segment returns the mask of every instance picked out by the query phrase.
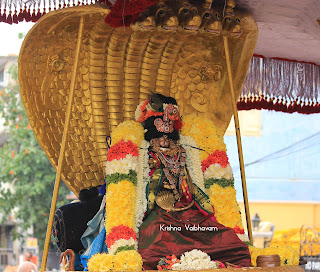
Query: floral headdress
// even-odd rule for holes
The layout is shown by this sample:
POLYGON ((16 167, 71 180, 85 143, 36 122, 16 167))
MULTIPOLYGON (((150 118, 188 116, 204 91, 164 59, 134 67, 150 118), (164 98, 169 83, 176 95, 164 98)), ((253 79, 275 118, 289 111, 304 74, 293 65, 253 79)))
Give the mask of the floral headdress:
POLYGON ((160 94, 152 94, 148 99, 144 101, 137 107, 135 115, 136 121, 142 123, 142 124, 146 130, 145 137, 146 140, 149 141, 154 138, 158 138, 166 135, 170 138, 174 140, 179 140, 179 131, 182 126, 182 122, 180 116, 179 109, 177 103, 175 99, 171 97, 167 97, 160 94))

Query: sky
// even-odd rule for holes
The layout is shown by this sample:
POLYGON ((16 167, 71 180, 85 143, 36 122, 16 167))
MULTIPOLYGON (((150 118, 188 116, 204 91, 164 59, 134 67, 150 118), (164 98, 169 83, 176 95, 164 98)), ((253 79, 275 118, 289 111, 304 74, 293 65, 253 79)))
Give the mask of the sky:
POLYGON ((25 34, 31 29, 34 24, 35 23, 28 22, 30 23, 24 22, 22 22, 18 24, 14 24, 10 25, 6 23, 1 22, 0 25, 0 35, 1 39, 0 46, 0 56, 6 56, 10 54, 13 54, 18 55, 23 40, 18 38, 18 33, 25 33, 25 34))
MULTIPOLYGON (((262 110, 261 126, 261 136, 257 137, 242 136, 242 145, 249 200, 284 201, 320 201, 320 162, 318 158, 320 153, 320 113, 307 115, 295 113, 291 114, 279 112, 262 110)), ((237 146, 235 136, 225 136, 225 142, 227 146, 230 163, 234 171, 235 183, 238 200, 242 200, 242 193, 237 146)))

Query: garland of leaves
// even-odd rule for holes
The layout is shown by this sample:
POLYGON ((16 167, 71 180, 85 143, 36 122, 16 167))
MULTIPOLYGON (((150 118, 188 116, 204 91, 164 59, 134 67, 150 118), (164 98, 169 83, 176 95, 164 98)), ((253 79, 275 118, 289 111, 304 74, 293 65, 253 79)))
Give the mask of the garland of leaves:
POLYGON ((234 178, 233 178, 230 180, 224 178, 220 179, 211 178, 204 180, 205 188, 208 189, 214 184, 218 184, 220 186, 224 188, 229 187, 235 188, 234 187, 234 178))
POLYGON ((106 183, 106 188, 107 188, 109 184, 113 183, 116 184, 121 181, 123 180, 127 180, 132 182, 135 187, 137 184, 137 174, 135 171, 131 170, 129 170, 129 174, 115 173, 110 175, 106 175, 105 181, 106 183))

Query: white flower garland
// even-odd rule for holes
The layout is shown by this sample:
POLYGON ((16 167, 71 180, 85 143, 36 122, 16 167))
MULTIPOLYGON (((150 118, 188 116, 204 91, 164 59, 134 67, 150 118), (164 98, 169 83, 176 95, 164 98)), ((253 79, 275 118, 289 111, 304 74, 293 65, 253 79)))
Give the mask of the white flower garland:
POLYGON ((114 254, 119 247, 130 246, 134 246, 134 249, 137 250, 137 241, 136 241, 132 238, 131 238, 127 240, 125 239, 120 239, 115 242, 114 243, 109 249, 108 247, 108 253, 112 255, 114 255, 114 254))
POLYGON ((196 148, 198 148, 196 141, 190 136, 188 136, 180 135, 180 144, 185 148, 186 152, 186 165, 193 183, 199 187, 202 191, 205 191, 204 182, 204 178, 201 165, 200 150, 196 148))
POLYGON ((129 171, 132 170, 137 172, 138 166, 138 157, 134 156, 131 154, 127 154, 124 158, 117 160, 115 159, 111 161, 107 161, 106 164, 106 174, 109 175, 117 173, 124 174, 129 174, 129 171))
POLYGON ((229 164, 224 168, 218 163, 210 165, 205 171, 204 174, 204 179, 214 178, 215 179, 220 179, 224 178, 228 180, 231 180, 233 177, 232 169, 230 165, 229 164))
POLYGON ((197 249, 193 249, 192 251, 186 252, 181 256, 180 261, 180 262, 175 264, 172 266, 172 270, 194 270, 207 269, 211 269, 218 268, 219 267, 217 262, 211 261, 211 259, 209 255, 202 251, 197 249))
POLYGON ((145 213, 147 209, 146 188, 147 184, 149 180, 149 175, 150 169, 148 161, 149 160, 148 153, 149 144, 147 141, 143 140, 140 147, 139 152, 138 164, 137 179, 136 193, 135 214, 135 231, 138 235, 140 225, 142 224, 143 218, 145 213))

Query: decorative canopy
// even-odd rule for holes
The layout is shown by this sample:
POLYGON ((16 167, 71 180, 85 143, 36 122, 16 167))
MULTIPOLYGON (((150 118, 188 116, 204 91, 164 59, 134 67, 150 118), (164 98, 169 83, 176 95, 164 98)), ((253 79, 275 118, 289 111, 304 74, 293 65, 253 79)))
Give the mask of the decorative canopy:
POLYGON ((236 99, 240 93, 257 40, 257 25, 250 14, 227 7, 221 24, 222 6, 193 6, 188 3, 172 1, 151 6, 147 13, 141 13, 137 21, 129 27, 111 28, 104 21, 109 9, 97 6, 87 6, 68 8, 52 12, 43 17, 39 21, 28 33, 21 48, 19 60, 19 77, 21 93, 31 125, 40 144, 55 167, 57 165, 74 63, 80 18, 84 20, 80 52, 79 64, 75 82, 75 92, 65 155, 66 160, 62 172, 62 179, 76 195, 80 190, 101 184, 104 177, 104 166, 107 150, 106 138, 114 127, 124 120, 134 119, 135 108, 152 91, 176 98, 182 114, 196 113, 209 118, 221 129, 221 135, 226 130, 233 113, 228 81, 225 56, 221 32, 228 36, 236 99))
POLYGON ((320 67, 314 63, 299 62, 290 60, 276 59, 270 59, 259 56, 254 56, 251 61, 248 71, 237 106, 239 110, 262 109, 272 110, 290 113, 296 112, 305 114, 320 113, 320 67))

